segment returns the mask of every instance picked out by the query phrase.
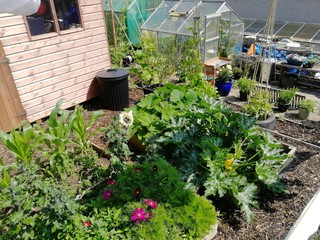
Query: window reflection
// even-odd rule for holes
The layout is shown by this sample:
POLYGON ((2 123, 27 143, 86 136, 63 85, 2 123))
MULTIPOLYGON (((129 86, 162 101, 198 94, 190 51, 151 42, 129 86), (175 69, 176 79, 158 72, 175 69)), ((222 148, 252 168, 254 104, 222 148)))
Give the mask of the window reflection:
POLYGON ((61 31, 70 29, 78 27, 81 27, 78 6, 78 0, 53 0, 54 4, 51 4, 50 0, 41 0, 40 6, 37 12, 33 15, 27 16, 27 21, 29 26, 30 32, 32 36, 53 32, 57 32, 58 28, 61 31), (56 18, 52 15, 56 13, 56 18))

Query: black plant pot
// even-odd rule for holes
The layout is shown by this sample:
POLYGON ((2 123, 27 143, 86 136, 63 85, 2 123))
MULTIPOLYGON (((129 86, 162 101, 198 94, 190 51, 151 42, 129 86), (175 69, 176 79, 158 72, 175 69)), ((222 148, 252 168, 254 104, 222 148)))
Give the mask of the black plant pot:
POLYGON ((240 91, 240 101, 247 101, 248 99, 248 94, 249 93, 245 92, 240 91))
POLYGON ((286 112, 290 106, 290 104, 288 104, 278 103, 278 110, 281 112, 286 112))
POLYGON ((146 86, 148 85, 143 85, 142 88, 145 96, 146 95, 152 93, 156 90, 155 89, 163 85, 159 84, 152 84, 154 85, 150 85, 146 86))

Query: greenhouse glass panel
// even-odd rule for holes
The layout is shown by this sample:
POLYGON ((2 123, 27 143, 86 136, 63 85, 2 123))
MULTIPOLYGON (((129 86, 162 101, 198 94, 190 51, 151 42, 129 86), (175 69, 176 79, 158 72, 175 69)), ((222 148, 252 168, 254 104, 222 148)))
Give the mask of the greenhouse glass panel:
POLYGON ((320 27, 319 25, 311 24, 305 24, 293 37, 292 39, 295 41, 307 41, 307 42, 311 40, 315 34, 319 31, 320 27))
POLYGON ((245 33, 248 35, 256 35, 261 31, 263 30, 266 24, 266 22, 261 20, 258 20, 256 21, 249 26, 249 27, 245 29, 245 33))
POLYGON ((249 27, 252 23, 256 21, 256 20, 247 19, 243 19, 244 23, 244 27, 245 29, 249 27))
POLYGON ((296 23, 288 22, 284 27, 279 30, 276 34, 277 37, 284 37, 289 38, 293 36, 304 24, 302 23, 296 23))
POLYGON ((158 29, 161 25, 170 15, 170 11, 178 1, 164 1, 152 15, 147 19, 142 28, 145 29, 153 31, 157 31, 158 29))
POLYGON ((275 22, 274 27, 274 35, 287 23, 284 22, 275 22))
POLYGON ((177 29, 179 29, 184 22, 185 24, 185 20, 187 20, 183 17, 168 17, 163 23, 158 30, 164 32, 172 33, 176 33, 177 29))
POLYGON ((179 2, 175 8, 173 10, 174 12, 181 13, 190 14, 195 7, 194 1, 186 2, 188 1, 182 1, 184 2, 179 2))
POLYGON ((311 41, 311 43, 320 43, 320 30, 313 38, 311 41))
POLYGON ((218 51, 217 51, 219 43, 218 39, 214 40, 206 42, 205 47, 205 58, 206 60, 214 58, 218 56, 218 51))
POLYGON ((219 20, 221 19, 217 18, 210 19, 209 18, 206 20, 210 22, 207 22, 206 31, 206 39, 210 40, 211 39, 219 37, 219 20))
POLYGON ((219 9, 218 13, 219 12, 220 13, 225 12, 229 12, 230 10, 230 8, 225 4, 223 4, 219 9))

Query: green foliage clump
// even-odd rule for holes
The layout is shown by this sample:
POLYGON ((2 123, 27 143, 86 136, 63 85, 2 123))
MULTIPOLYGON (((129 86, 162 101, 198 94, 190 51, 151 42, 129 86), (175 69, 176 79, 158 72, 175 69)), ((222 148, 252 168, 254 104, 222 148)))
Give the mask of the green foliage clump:
POLYGON ((158 157, 154 157, 152 163, 148 163, 129 165, 127 169, 118 174, 115 179, 117 183, 108 187, 113 193, 109 200, 116 205, 123 205, 129 202, 138 200, 151 198, 164 203, 169 203, 174 206, 184 204, 190 198, 191 192, 183 189, 185 185, 184 183, 180 181, 180 177, 176 169, 175 169, 166 161, 158 157))
POLYGON ((257 84, 258 83, 254 80, 246 77, 243 77, 239 79, 236 83, 238 87, 241 92, 244 92, 249 94, 250 92, 254 90, 254 88, 257 84))
POLYGON ((315 107, 315 102, 310 99, 304 99, 300 101, 299 104, 299 108, 306 109, 310 112, 313 112, 315 107))
POLYGON ((157 43, 156 39, 150 36, 142 36, 141 43, 138 50, 135 51, 135 63, 130 68, 130 73, 134 75, 137 79, 137 83, 141 85, 150 85, 168 82, 171 76, 174 72, 173 67, 168 60, 170 56, 167 54, 163 54, 158 51, 157 43))
POLYGON ((197 239, 201 239, 205 234, 209 232, 213 224, 217 223, 217 213, 211 203, 206 199, 195 194, 191 189, 187 189, 186 183, 182 182, 176 169, 171 166, 168 162, 159 157, 151 159, 147 159, 144 163, 128 165, 127 169, 117 174, 107 187, 101 192, 96 201, 90 203, 92 206, 100 211, 105 207, 121 209, 120 219, 130 227, 130 235, 135 239, 183 239, 186 237, 197 239), (135 224, 129 218, 135 209, 143 209, 146 213, 146 219, 140 221, 135 224), (146 199, 151 199, 155 203, 152 208, 146 204, 146 199), (103 194, 106 190, 110 192, 109 197, 103 198, 103 194))
POLYGON ((231 196, 235 204, 240 207, 245 214, 248 221, 252 219, 252 208, 257 206, 256 196, 258 186, 263 185, 273 192, 278 193, 285 189, 279 179, 277 173, 283 162, 288 157, 283 152, 281 145, 269 136, 262 133, 254 125, 256 121, 254 117, 250 117, 234 112, 215 99, 190 88, 174 87, 169 85, 158 89, 156 93, 146 97, 133 109, 135 120, 131 134, 141 139, 144 144, 148 145, 147 154, 151 155, 160 154, 175 167, 180 171, 183 180, 192 182, 197 187, 206 186, 205 196, 213 195, 218 197, 231 196))
POLYGON ((191 84, 187 85, 180 85, 168 84, 158 89, 152 94, 146 96, 133 108, 134 122, 133 126, 130 129, 130 136, 137 136, 144 144, 149 137, 150 137, 161 133, 171 119, 180 116, 180 117, 186 114, 188 109, 191 109, 195 106, 203 104, 207 105, 206 100, 210 101, 217 98, 217 92, 210 84, 205 81, 201 81, 196 85, 191 84))
MULTIPOLYGON (((211 203, 204 198, 197 195, 192 195, 187 204, 177 206, 173 206, 169 204, 158 203, 158 208, 152 210, 152 219, 148 220, 148 222, 140 224, 132 228, 132 235, 137 239, 142 239, 151 240, 155 239, 159 240, 174 239, 201 239, 210 231, 212 226, 218 223, 217 218, 217 213, 211 203)), ((144 207, 144 205, 135 203, 136 204, 128 204, 125 209, 131 209, 144 207)))
POLYGON ((298 91, 299 89, 295 87, 287 89, 281 89, 279 92, 278 103, 281 104, 290 104, 293 99, 298 91))
POLYGON ((260 89, 256 91, 254 96, 250 97, 249 101, 243 106, 243 112, 247 114, 254 117, 259 120, 263 120, 267 119, 271 112, 274 104, 269 101, 269 94, 267 90, 262 90, 260 89))

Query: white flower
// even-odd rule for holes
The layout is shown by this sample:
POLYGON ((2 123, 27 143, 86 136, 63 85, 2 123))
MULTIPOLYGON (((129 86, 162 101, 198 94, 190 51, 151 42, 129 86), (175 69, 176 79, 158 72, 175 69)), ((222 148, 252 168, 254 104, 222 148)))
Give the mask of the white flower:
POLYGON ((125 112, 123 112, 119 115, 120 119, 120 122, 123 126, 128 127, 132 125, 134 120, 133 118, 132 111, 127 112, 129 113, 125 112))
POLYGON ((232 70, 232 68, 230 64, 229 64, 227 66, 226 64, 226 68, 229 70, 232 70))

